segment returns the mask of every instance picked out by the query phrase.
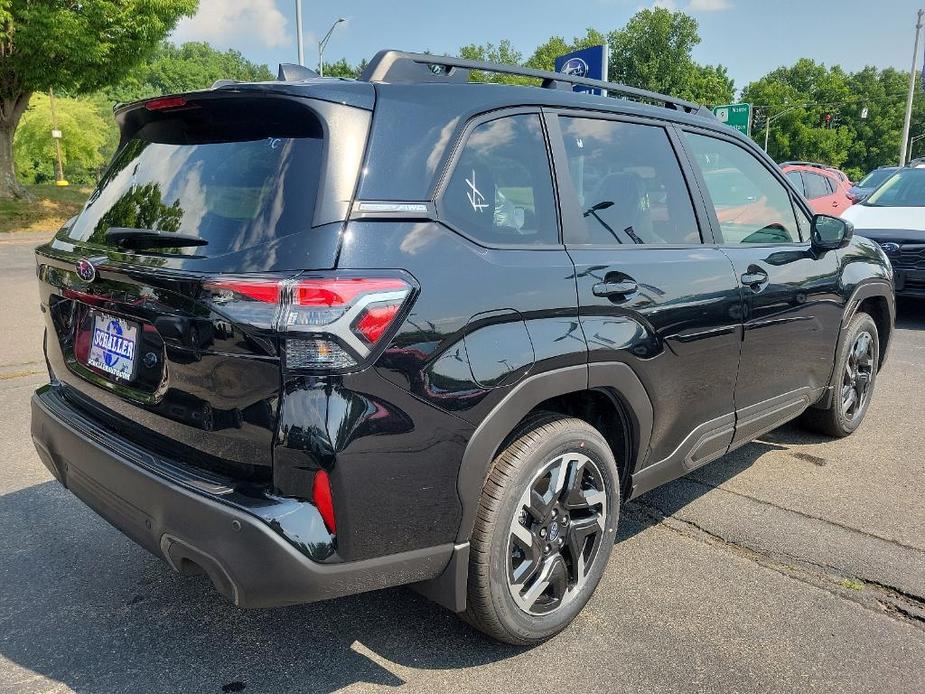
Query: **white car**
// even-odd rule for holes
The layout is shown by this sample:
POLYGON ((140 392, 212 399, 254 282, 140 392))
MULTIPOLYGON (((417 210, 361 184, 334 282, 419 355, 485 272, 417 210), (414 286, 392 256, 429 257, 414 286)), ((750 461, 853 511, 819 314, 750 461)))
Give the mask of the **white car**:
POLYGON ((896 294, 925 298, 925 167, 907 167, 898 170, 863 201, 847 209, 841 216, 854 224, 856 234, 870 238, 880 244, 892 263, 895 275, 896 294))

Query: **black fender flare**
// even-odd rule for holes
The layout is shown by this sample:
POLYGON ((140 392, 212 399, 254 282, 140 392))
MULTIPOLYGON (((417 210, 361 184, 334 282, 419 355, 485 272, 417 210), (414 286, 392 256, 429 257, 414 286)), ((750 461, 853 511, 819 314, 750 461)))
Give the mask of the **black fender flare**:
MULTIPOLYGON (((845 305, 839 333, 839 340, 841 340, 842 333, 856 314, 862 302, 868 298, 880 297, 886 300, 889 311, 891 334, 895 326, 896 300, 893 285, 889 280, 874 277, 862 280, 856 285, 845 305)), ((837 369, 837 364, 833 363, 833 367, 829 382, 821 398, 815 403, 813 407, 827 408, 831 406, 831 400, 839 373, 837 369)), ((881 367, 886 358, 887 349, 881 351, 881 367)))
POLYGON ((868 298, 879 297, 886 299, 890 313, 891 326, 895 324, 896 306, 895 292, 893 286, 888 280, 879 278, 868 278, 858 283, 847 302, 842 320, 842 329, 846 326, 854 316, 863 301, 868 298))
POLYGON ((592 389, 612 390, 629 415, 634 442, 635 460, 631 469, 635 471, 647 452, 653 424, 653 408, 648 394, 631 366, 621 362, 606 362, 572 366, 536 374, 520 381, 487 415, 471 436, 463 455, 457 480, 457 489, 462 511, 456 542, 467 543, 473 529, 483 486, 495 454, 504 440, 524 417, 539 404, 552 397, 592 389))

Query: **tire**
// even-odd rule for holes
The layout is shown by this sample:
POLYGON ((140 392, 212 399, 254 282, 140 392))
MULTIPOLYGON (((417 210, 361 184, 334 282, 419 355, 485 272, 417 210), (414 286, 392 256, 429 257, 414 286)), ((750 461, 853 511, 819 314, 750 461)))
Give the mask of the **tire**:
POLYGON ((494 461, 484 486, 471 540, 466 621, 496 640, 517 645, 533 645, 543 642, 564 629, 583 608, 599 583, 614 545, 620 505, 620 480, 612 451, 600 433, 585 421, 545 412, 526 420, 494 461))
POLYGON ((879 362, 879 343, 877 327, 871 316, 865 313, 857 313, 843 332, 836 354, 834 390, 829 408, 809 408, 801 418, 801 423, 805 428, 824 435, 841 438, 852 434, 863 421, 874 392, 879 362))

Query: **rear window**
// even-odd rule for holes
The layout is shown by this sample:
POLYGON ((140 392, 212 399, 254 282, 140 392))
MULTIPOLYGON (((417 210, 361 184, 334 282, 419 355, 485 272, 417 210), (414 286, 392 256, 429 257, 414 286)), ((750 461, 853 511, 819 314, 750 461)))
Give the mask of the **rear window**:
POLYGON ((177 232, 205 239, 206 246, 166 249, 168 253, 205 255, 212 257, 246 248, 311 228, 322 157, 321 127, 306 109, 299 109, 297 118, 290 108, 276 109, 270 114, 243 105, 214 104, 182 110, 175 115, 161 116, 143 126, 123 145, 68 235, 72 240, 107 246, 106 232, 113 227, 177 232))

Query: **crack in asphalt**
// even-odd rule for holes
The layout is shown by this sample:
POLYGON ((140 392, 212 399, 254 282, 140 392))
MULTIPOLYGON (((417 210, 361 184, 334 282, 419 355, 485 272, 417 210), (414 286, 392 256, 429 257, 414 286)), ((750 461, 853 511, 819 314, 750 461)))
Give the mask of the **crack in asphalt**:
POLYGON ((784 552, 767 553, 727 538, 703 527, 696 522, 667 515, 656 507, 634 500, 624 508, 630 517, 636 516, 635 520, 643 522, 650 521, 684 537, 726 550, 789 578, 825 591, 839 598, 848 600, 870 611, 887 616, 925 631, 925 598, 884 583, 846 574, 840 568, 810 560, 784 552), (781 558, 797 563, 786 563, 781 558))
POLYGON ((901 548, 925 554, 925 550, 892 538, 885 537, 831 519, 825 518, 784 506, 718 485, 712 483, 695 476, 687 476, 680 479, 695 483, 712 490, 716 490, 730 494, 789 513, 795 514, 809 519, 824 523, 877 540, 891 544, 901 548))

